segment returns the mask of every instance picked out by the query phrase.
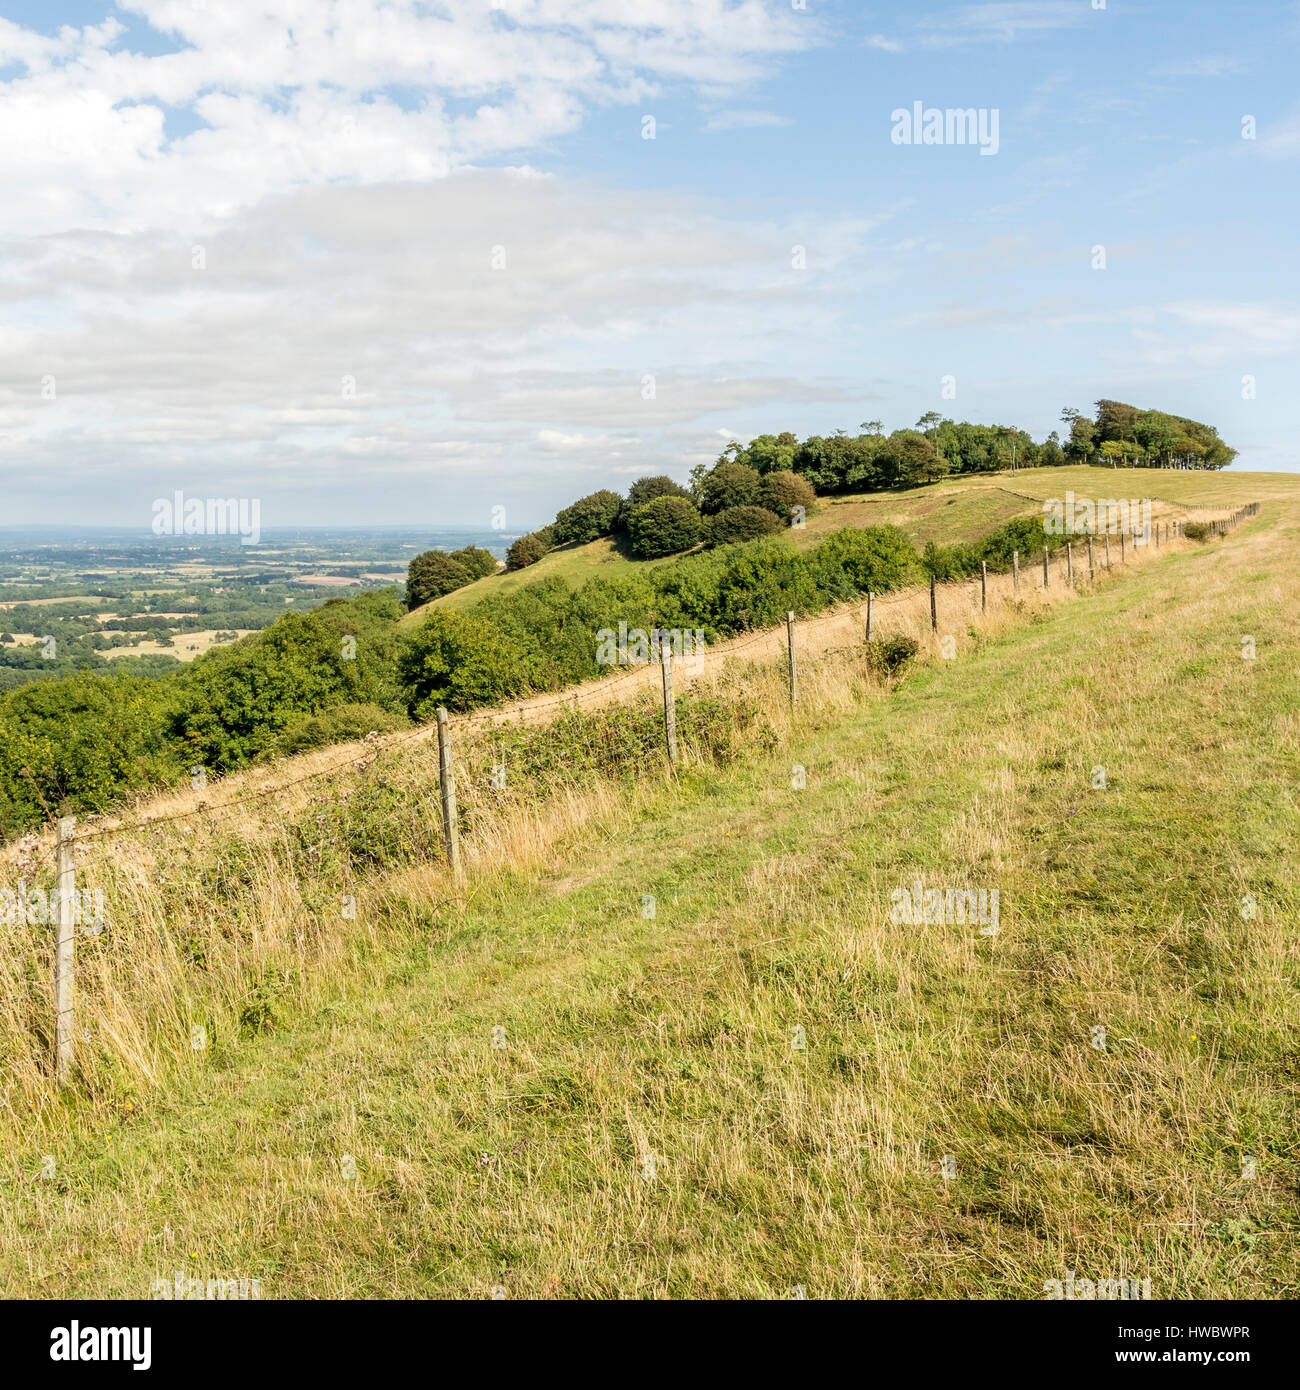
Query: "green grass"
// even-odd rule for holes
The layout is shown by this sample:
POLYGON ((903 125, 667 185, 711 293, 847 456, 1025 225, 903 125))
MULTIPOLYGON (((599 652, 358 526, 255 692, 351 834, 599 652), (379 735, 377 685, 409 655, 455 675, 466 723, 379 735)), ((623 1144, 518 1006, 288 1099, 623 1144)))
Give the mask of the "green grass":
MULTIPOLYGON (((0 1212, 0 1289, 6 1296, 138 1296, 174 1269, 263 1280, 264 1297, 515 1297, 785 1297, 799 1284, 813 1297, 1041 1298, 1045 1279, 1149 1277, 1155 1298, 1295 1297, 1297 1220, 1296 1049, 1300 640, 1295 627, 1300 508, 1275 503, 1227 540, 1170 555, 992 634, 956 623, 957 659, 924 663, 892 694, 873 688, 850 651, 808 669, 798 718, 772 713, 776 747, 728 768, 701 766, 576 804, 530 830, 532 851, 473 859, 463 887, 402 872, 378 880, 328 996, 275 1031, 238 1040, 152 1092, 6 1119, 11 1184, 0 1212), (933 887, 1000 889, 1001 930, 891 922, 890 893, 918 878, 933 887), (56 1156, 57 1179, 36 1178, 43 1153, 56 1156), (1241 635, 1254 636, 1259 657, 1241 659, 1241 635)), ((778 672, 740 671, 735 681, 775 711, 778 672)), ((1268 494, 1227 478, 1217 481, 1234 502, 1268 494)))

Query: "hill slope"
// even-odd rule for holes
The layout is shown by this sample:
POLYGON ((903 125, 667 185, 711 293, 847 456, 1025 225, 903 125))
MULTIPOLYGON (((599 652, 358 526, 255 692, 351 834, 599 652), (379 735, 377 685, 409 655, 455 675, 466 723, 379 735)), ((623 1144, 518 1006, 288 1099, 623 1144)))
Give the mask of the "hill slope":
MULTIPOLYGON (((1182 516, 1195 509, 1236 506, 1240 501, 1293 496, 1296 489, 1286 474, 1222 473, 1070 466, 957 477, 940 484, 894 492, 855 494, 823 498, 804 529, 791 533, 797 545, 811 546, 842 526, 899 525, 921 546, 930 541, 947 544, 985 534, 1019 516, 1041 515, 1041 501, 1072 490, 1080 496, 1153 498, 1157 515, 1182 516)), ((582 545, 569 545, 555 550, 525 570, 489 575, 411 612, 401 621, 404 627, 417 626, 429 608, 444 607, 462 611, 487 596, 513 592, 528 584, 557 576, 575 588, 594 577, 616 578, 640 568, 674 562, 633 560, 607 537, 582 545)))
MULTIPOLYGON (((264 1297, 473 1296, 778 1296, 1041 1297, 1045 1279, 1149 1277, 1154 1297, 1294 1296, 1297 1174, 1294 1124, 1297 871, 1297 724, 1300 507, 1276 503, 1222 544, 1170 552, 1055 607, 959 620, 955 660, 930 660, 888 695, 845 652, 805 670, 797 715, 782 708, 779 667, 734 675, 771 730, 730 766, 702 762, 674 778, 588 785, 497 836, 486 820, 461 887, 420 863, 382 873, 359 900, 356 930, 310 966, 324 978, 307 1013, 262 1030, 254 1008, 245 1040, 193 1058, 181 1081, 117 1094, 4 1127, 17 1178, 0 1219, 0 1289, 7 1294, 139 1295, 173 1270, 263 1280, 264 1297), (999 890, 1000 929, 893 921, 892 894, 919 879, 929 888, 999 890), (53 1153, 58 1180, 27 1180, 53 1153)), ((338 887, 321 865, 314 891, 338 887)))

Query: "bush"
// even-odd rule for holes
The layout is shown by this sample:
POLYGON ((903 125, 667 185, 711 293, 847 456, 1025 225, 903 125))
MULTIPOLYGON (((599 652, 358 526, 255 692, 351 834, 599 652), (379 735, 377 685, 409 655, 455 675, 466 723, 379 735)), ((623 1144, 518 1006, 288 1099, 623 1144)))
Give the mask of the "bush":
POLYGON ((709 544, 714 546, 753 540, 772 534, 782 529, 781 518, 774 512, 758 506, 745 505, 727 508, 708 518, 706 525, 706 537, 709 544))
POLYGON ((1202 542, 1208 539, 1211 533, 1209 526, 1205 523, 1199 522, 1187 522, 1182 529, 1182 533, 1186 538, 1202 542))
POLYGON ((917 655, 920 648, 917 639, 899 635, 871 640, 865 647, 869 667, 877 674, 886 678, 895 674, 917 655))
POLYGON ((688 497, 681 496, 662 496, 634 508, 628 515, 629 542, 634 555, 640 558, 659 558, 691 548, 700 540, 702 525, 699 511, 688 497))
POLYGON ((499 700, 526 688, 528 669, 524 651, 493 623, 452 611, 434 610, 420 629, 407 641, 398 658, 398 673, 404 689, 408 711, 414 718, 429 718, 440 704, 457 711, 499 700))
POLYGON ((416 609, 470 582, 475 577, 467 567, 444 552, 433 550, 415 556, 409 564, 406 591, 408 609, 416 609))
POLYGON ((495 557, 486 549, 470 545, 450 553, 449 558, 464 566, 475 580, 497 572, 497 563, 495 557))
POLYGON ((622 497, 611 490, 600 490, 577 501, 557 514, 553 527, 555 545, 586 543, 612 532, 622 507, 622 497))
POLYGON ((513 572, 530 566, 538 562, 547 552, 548 548, 536 533, 517 538, 508 549, 506 557, 506 569, 513 572))
POLYGON ((753 505, 758 497, 760 476, 756 470, 746 465, 727 460, 719 463, 701 479, 699 504, 702 514, 712 515, 732 507, 753 505))
POLYGON ((625 527, 631 512, 636 508, 661 497, 681 497, 689 499, 690 493, 665 474, 638 479, 630 488, 620 516, 620 524, 625 527))
POLYGON ((371 732, 386 733, 408 727, 408 720, 373 703, 354 703, 335 706, 292 722, 283 729, 276 742, 275 750, 278 755, 290 755, 342 742, 363 738, 371 732))
POLYGON ((830 599, 846 599, 871 591, 879 593, 900 587, 914 577, 916 569, 916 554, 906 533, 896 527, 886 526, 861 529, 846 528, 832 534, 813 552, 820 587, 830 599))
POLYGON ((777 470, 764 475, 760 486, 758 497, 759 504, 786 520, 790 518, 793 507, 800 506, 807 512, 816 501, 816 493, 812 485, 806 479, 795 473, 787 470, 777 470))

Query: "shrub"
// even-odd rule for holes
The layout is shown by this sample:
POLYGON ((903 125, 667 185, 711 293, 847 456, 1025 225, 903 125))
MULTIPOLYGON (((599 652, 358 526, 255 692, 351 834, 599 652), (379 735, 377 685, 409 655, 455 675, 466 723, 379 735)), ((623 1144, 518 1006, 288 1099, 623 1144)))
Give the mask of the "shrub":
POLYGON ((467 567, 444 552, 432 550, 415 556, 409 564, 406 591, 408 608, 413 610, 470 582, 475 577, 467 567))
POLYGON ((631 511, 640 506, 661 497, 679 497, 690 498, 690 493, 665 474, 640 478, 630 486, 620 517, 620 523, 625 526, 631 511))
POLYGON ((886 678, 895 674, 916 656, 920 648, 917 640, 907 636, 900 635, 871 640, 865 647, 868 665, 876 674, 886 678))
POLYGON ((497 563, 495 557, 486 549, 470 545, 450 553, 449 558, 464 566, 475 580, 497 572, 497 563))
POLYGON ((1211 534, 1209 526, 1205 523, 1199 522, 1187 522, 1182 529, 1182 533, 1186 538, 1198 541, 1206 541, 1211 534))
POLYGON ((916 569, 916 554, 906 533, 897 527, 885 526, 858 530, 847 528, 831 534, 813 553, 820 587, 830 599, 849 598, 869 591, 884 592, 901 586, 913 577, 916 569))
POLYGON ((559 512, 552 526, 555 545, 586 543, 612 532, 622 507, 622 499, 619 494, 609 490, 600 490, 577 501, 559 512))
POLYGON ((634 508, 628 515, 629 542, 633 553, 640 558, 656 558, 680 552, 697 544, 701 535, 701 516, 693 502, 685 496, 662 496, 634 508))
POLYGON ((544 544, 537 534, 530 534, 519 538, 510 545, 506 557, 506 571, 516 571, 530 566, 538 562, 547 552, 548 547, 544 544))
POLYGON ((279 755, 290 755, 346 741, 363 738, 371 732, 384 733, 408 727, 407 720, 373 703, 353 703, 339 705, 295 720, 284 728, 277 739, 275 750, 279 755))
POLYGON ((777 470, 763 476, 758 495, 759 504, 787 520, 795 506, 803 507, 806 511, 812 507, 816 500, 816 492, 808 480, 793 472, 786 470, 777 470))
POLYGON ((713 546, 752 540, 772 534, 782 529, 781 518, 774 512, 758 506, 745 505, 726 508, 707 519, 706 534, 708 543, 713 546))
POLYGON ((704 515, 711 515, 732 507, 753 505, 758 497, 760 477, 756 470, 746 465, 727 460, 719 463, 701 479, 699 506, 704 515))
POLYGON ((414 718, 429 718, 440 704, 457 711, 516 694, 527 685, 527 665, 524 651, 494 624, 468 615, 435 609, 422 626, 407 642, 398 658, 398 673, 405 692, 408 711, 414 718))

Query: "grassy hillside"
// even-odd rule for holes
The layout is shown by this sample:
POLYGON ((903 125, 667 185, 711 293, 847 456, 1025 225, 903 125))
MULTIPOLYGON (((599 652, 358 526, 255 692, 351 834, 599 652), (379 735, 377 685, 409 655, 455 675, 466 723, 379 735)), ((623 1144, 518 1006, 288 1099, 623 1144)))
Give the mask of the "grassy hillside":
MULTIPOLYGON (((1197 472, 1073 466, 961 477, 941 484, 893 492, 823 498, 803 530, 792 533, 797 544, 810 547, 838 528, 888 524, 902 527, 920 547, 930 541, 947 544, 983 535, 1019 516, 1041 515, 1041 501, 1073 490, 1078 496, 1153 498, 1159 515, 1180 516, 1193 509, 1234 506, 1239 500, 1291 495, 1285 475, 1197 472)), ((414 611, 402 620, 405 627, 417 626, 426 608, 445 607, 462 611, 488 595, 507 593, 546 578, 560 577, 575 588, 594 577, 616 578, 632 570, 673 561, 640 561, 629 557, 608 537, 583 545, 562 547, 525 570, 488 576, 414 611)))
POLYGON ((918 668, 891 690, 851 642, 805 663, 797 712, 785 703, 780 664, 729 664, 705 683, 723 722, 739 731, 730 755, 687 733, 688 766, 673 778, 643 757, 638 775, 593 776, 576 753, 605 728, 577 720, 554 731, 556 757, 544 765, 511 743, 506 766, 533 769, 500 801, 484 789, 506 732, 462 741, 467 875, 455 885, 439 864, 429 756, 417 747, 325 792, 280 799, 246 820, 142 832, 136 842, 87 849, 85 872, 111 882, 122 919, 86 955, 99 1067, 92 1085, 57 1103, 27 1070, 8 1084, 0 1131, 12 1165, 0 1219, 0 1293, 136 1297, 174 1270, 263 1280, 264 1297, 460 1296, 761 1297, 1038 1297, 1054 1277, 1150 1278, 1154 1297, 1286 1297, 1297 1293, 1296 995, 1300 645, 1295 626, 1300 499, 1294 481, 1226 476, 1194 502, 1264 500, 1264 512, 1221 543, 1172 547, 1074 594, 996 591, 985 616, 966 585, 943 594, 941 631, 957 654, 943 660, 919 601, 880 610, 880 627, 923 639, 918 668), (894 922, 890 895, 918 879, 930 888, 1000 890, 1000 929, 894 922), (187 1046, 196 1019, 212 1030, 206 1051, 187 1046), (337 913, 341 893, 356 895, 355 921, 337 913))

